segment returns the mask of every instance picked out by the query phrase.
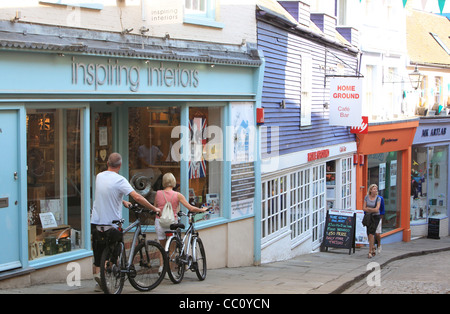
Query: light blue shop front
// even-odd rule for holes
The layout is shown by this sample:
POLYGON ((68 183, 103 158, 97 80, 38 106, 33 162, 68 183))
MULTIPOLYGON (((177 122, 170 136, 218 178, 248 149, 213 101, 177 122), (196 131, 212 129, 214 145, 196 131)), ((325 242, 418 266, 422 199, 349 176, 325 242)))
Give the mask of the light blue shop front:
MULTIPOLYGON (((105 169, 107 156, 114 151, 120 152, 124 159, 121 174, 128 178, 138 191, 152 201, 164 173, 173 172, 182 192, 195 205, 207 203, 214 205, 215 211, 200 218, 197 224, 204 240, 211 268, 246 265, 259 262, 258 231, 254 229, 255 215, 259 210, 260 183, 258 154, 259 132, 255 122, 255 111, 260 105, 263 60, 255 50, 238 48, 233 53, 225 54, 225 48, 217 44, 208 57, 201 53, 202 43, 177 54, 174 47, 171 54, 150 52, 149 46, 140 51, 100 48, 92 49, 89 43, 82 46, 42 46, 25 43, 17 44, 10 39, 0 41, 0 144, 4 152, 0 158, 0 252, 8 252, 0 256, 0 275, 15 272, 19 274, 73 261, 88 259, 92 256, 90 238, 90 210, 95 194, 95 175, 105 169), (143 176, 146 184, 139 185, 143 176)), ((154 231, 152 218, 147 218, 147 232, 154 231)), ((123 215, 129 223, 135 219, 124 209, 123 215)))

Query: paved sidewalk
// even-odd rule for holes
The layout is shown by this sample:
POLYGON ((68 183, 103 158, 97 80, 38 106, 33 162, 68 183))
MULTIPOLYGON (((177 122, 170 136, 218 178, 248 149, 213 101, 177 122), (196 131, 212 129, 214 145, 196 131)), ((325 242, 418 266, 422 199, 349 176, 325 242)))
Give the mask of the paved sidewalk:
MULTIPOLYGON (((441 237, 440 240, 421 238, 407 242, 401 242, 383 245, 382 252, 371 259, 367 259, 368 247, 358 248, 354 254, 349 255, 347 250, 329 248, 329 252, 320 252, 304 255, 285 261, 270 263, 259 266, 213 269, 208 270, 206 280, 201 282, 197 280, 195 273, 187 271, 181 284, 174 285, 167 278, 155 289, 146 293, 151 294, 319 294, 340 293, 357 281, 365 278, 373 269, 367 270, 368 263, 373 262, 379 263, 383 273, 383 267, 393 261, 414 256, 450 250, 450 237, 441 237)), ((80 287, 70 287, 65 283, 38 285, 18 289, 0 290, 0 294, 13 294, 17 293, 30 294, 83 294, 100 293, 94 291, 94 280, 83 280, 80 287)), ((133 289, 127 280, 122 294, 143 294, 133 289)))

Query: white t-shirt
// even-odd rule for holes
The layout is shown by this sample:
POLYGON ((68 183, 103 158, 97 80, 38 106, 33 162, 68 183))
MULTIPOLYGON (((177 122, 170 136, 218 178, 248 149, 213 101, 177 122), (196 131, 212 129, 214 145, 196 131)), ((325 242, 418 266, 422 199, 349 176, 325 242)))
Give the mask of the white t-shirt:
POLYGON ((122 218, 122 203, 123 197, 129 194, 134 190, 128 181, 123 176, 111 171, 103 171, 96 176, 95 199, 92 212, 91 221, 92 224, 105 225, 111 225, 113 220, 118 220, 122 218))

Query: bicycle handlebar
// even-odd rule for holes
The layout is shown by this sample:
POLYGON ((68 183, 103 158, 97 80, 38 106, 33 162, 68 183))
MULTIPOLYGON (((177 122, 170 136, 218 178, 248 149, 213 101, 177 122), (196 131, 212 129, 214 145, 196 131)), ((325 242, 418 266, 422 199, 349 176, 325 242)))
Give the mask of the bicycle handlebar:
POLYGON ((196 212, 188 211, 188 213, 187 214, 181 211, 180 211, 176 214, 179 216, 187 216, 189 215, 204 214, 202 213, 207 214, 212 214, 213 212, 211 211, 212 207, 210 207, 206 210, 208 211, 202 212, 196 212))
POLYGON ((148 209, 137 203, 133 204, 127 208, 131 210, 132 210, 137 213, 147 212, 148 213, 152 214, 156 214, 156 212, 152 210, 148 209))

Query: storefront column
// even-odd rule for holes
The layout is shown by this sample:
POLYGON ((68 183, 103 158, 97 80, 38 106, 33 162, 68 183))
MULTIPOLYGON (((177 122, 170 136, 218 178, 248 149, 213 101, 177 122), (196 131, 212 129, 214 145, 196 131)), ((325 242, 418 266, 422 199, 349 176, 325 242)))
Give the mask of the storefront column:
POLYGON ((403 241, 408 242, 411 240, 410 218, 409 211, 410 205, 411 185, 410 181, 411 163, 411 145, 408 148, 402 151, 402 169, 408 170, 407 174, 402 171, 401 186, 402 184, 401 202, 402 206, 401 221, 400 223, 403 230, 403 241))

